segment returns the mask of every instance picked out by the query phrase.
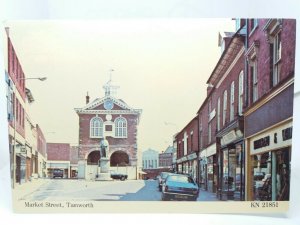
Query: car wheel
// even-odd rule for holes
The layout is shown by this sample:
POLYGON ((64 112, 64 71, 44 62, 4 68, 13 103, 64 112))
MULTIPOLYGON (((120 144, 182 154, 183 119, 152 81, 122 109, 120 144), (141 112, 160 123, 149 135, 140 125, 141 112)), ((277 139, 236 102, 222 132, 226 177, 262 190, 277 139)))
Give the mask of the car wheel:
POLYGON ((123 175, 120 179, 121 181, 125 181, 125 177, 123 175))

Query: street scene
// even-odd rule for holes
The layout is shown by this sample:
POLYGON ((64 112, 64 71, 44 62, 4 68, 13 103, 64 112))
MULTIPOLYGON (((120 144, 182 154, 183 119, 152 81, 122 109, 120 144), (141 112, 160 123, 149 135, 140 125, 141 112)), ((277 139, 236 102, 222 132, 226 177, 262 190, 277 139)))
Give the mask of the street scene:
MULTIPOLYGON (((48 180, 41 184, 37 189, 25 194, 24 190, 20 190, 17 195, 19 200, 32 201, 96 201, 161 201, 161 193, 158 188, 156 180, 130 180, 126 181, 96 182, 81 180, 64 180, 58 179, 56 180, 48 180)), ((204 191, 200 193, 197 201, 217 201, 217 198, 212 194, 204 191)))
POLYGON ((6 52, 7 113, 9 133, 9 148, 11 164, 11 181, 14 197, 20 201, 198 201, 289 201, 293 127, 293 105, 295 68, 296 21, 292 19, 275 19, 235 18, 227 19, 141 21, 77 22, 7 22, 5 30, 6 52))

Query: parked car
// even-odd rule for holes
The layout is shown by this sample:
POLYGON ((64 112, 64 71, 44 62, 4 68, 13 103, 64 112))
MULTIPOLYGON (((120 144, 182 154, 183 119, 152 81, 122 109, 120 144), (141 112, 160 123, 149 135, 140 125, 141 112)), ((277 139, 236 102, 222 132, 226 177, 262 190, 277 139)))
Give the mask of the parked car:
POLYGON ((116 179, 119 180, 124 181, 129 177, 127 176, 129 175, 120 173, 112 171, 111 170, 111 175, 110 175, 112 179, 116 179))
POLYGON ((63 178, 63 170, 59 169, 54 169, 53 172, 53 176, 51 177, 56 178, 58 177, 63 178))
POLYGON ((169 174, 172 174, 169 172, 161 172, 159 176, 157 176, 158 184, 159 191, 162 191, 162 185, 169 174))
POLYGON ((188 175, 178 174, 169 174, 166 179, 162 186, 162 200, 164 201, 173 199, 174 200, 189 200, 196 201, 198 197, 199 193, 199 188, 197 184, 192 177, 188 175))

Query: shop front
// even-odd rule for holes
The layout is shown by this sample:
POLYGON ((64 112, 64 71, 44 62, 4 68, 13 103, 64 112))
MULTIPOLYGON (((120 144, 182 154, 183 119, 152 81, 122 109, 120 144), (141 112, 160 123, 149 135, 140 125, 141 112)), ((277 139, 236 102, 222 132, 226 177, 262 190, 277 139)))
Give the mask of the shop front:
POLYGON ((218 188, 218 198, 221 200, 235 200, 240 201, 245 199, 245 190, 244 188, 245 178, 244 147, 243 134, 238 127, 238 122, 236 128, 226 132, 220 137, 220 140, 218 154, 219 167, 218 188))
POLYGON ((197 182, 198 182, 198 172, 197 174, 198 168, 198 163, 197 161, 198 157, 196 152, 193 153, 188 155, 181 158, 177 160, 177 169, 178 173, 184 174, 188 174, 188 175, 192 176, 193 179, 197 182))
POLYGON ((218 171, 217 163, 216 150, 216 144, 211 144, 208 148, 204 149, 200 152, 199 161, 200 161, 199 166, 200 169, 199 173, 200 187, 204 190, 206 190, 210 192, 215 193, 217 189, 217 181, 218 175, 217 177, 218 171))
POLYGON ((250 155, 249 182, 248 193, 249 191, 249 200, 270 201, 289 201, 290 179, 291 157, 292 133, 292 119, 279 125, 278 125, 264 132, 247 139, 247 143, 250 150, 250 155))
POLYGON ((16 160, 15 158, 16 165, 16 169, 15 167, 16 173, 16 183, 22 184, 26 182, 26 165, 27 167, 26 160, 26 156, 27 156, 26 152, 26 148, 21 144, 17 144, 16 147, 16 160))
POLYGON ((55 170, 59 170, 63 171, 63 177, 61 178, 70 178, 71 173, 70 168, 70 162, 68 161, 48 161, 47 164, 47 177, 49 178, 53 178, 53 173, 55 170))
POLYGON ((199 155, 199 184, 201 189, 203 190, 207 190, 207 162, 206 149, 204 150, 202 150, 199 155))

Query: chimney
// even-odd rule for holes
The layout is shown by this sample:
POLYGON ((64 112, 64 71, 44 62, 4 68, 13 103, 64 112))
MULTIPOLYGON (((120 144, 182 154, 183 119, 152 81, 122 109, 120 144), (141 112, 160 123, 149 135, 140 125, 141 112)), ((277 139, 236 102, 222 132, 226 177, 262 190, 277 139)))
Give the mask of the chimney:
POLYGON ((9 37, 9 27, 5 27, 5 32, 6 30, 7 37, 9 37))
POLYGON ((86 102, 87 105, 89 102, 90 97, 89 96, 87 91, 86 102))

